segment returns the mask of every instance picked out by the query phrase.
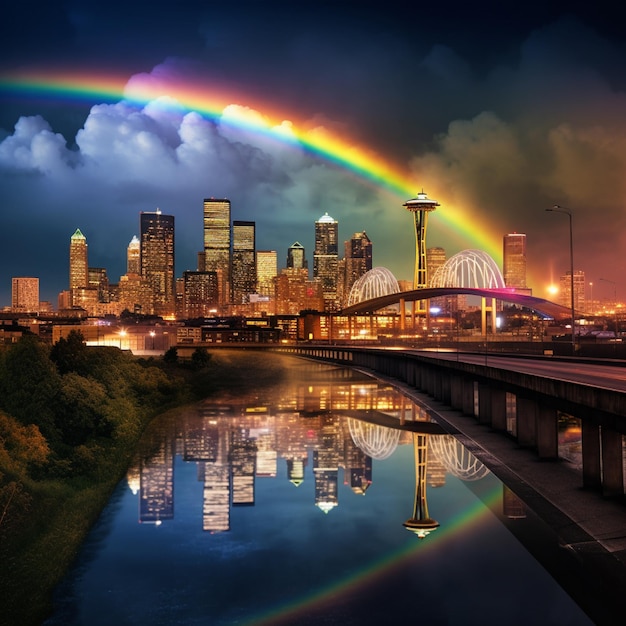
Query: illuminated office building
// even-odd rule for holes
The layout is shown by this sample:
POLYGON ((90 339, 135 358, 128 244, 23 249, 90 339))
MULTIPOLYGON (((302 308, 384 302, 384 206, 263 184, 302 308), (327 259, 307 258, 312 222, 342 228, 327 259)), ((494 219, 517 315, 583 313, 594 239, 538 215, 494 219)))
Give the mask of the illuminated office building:
POLYGON ((308 269, 284 268, 276 279, 276 314, 289 315, 297 315, 303 310, 323 311, 324 304, 321 283, 309 280, 308 269))
POLYGON ((127 274, 134 274, 141 275, 141 245, 139 240, 135 234, 127 246, 127 274))
POLYGON ((277 254, 275 250, 267 250, 265 251, 256 251, 256 258, 257 286, 257 292, 261 295, 274 297, 275 293, 275 280, 278 272, 277 267, 277 254))
POLYGON ((100 268, 88 267, 88 285, 91 289, 95 289, 97 293, 97 301, 101 303, 105 303, 110 301, 110 297, 109 282, 106 268, 100 268))
POLYGON ((288 248, 286 267, 296 269, 308 269, 308 263, 305 256, 305 248, 299 242, 295 242, 288 248))
MULTIPOLYGON (((428 286, 433 288, 436 284, 433 281, 438 269, 446 264, 446 252, 444 248, 438 247, 431 247, 426 250, 426 255, 428 271, 428 286)), ((442 296, 430 300, 430 307, 432 312, 433 309, 439 309, 442 311, 447 311, 456 310, 458 301, 456 296, 442 296)))
POLYGON ((13 312, 34 313, 39 312, 39 278, 29 277, 14 277, 12 280, 12 296, 11 309, 13 312))
POLYGON ((218 305, 219 292, 218 285, 218 277, 217 272, 201 272, 185 271, 183 274, 183 316, 187 319, 192 319, 204 317, 209 317, 215 314, 215 310, 218 305))
POLYGON ((503 241, 503 274, 506 287, 524 289, 526 288, 526 234, 512 233, 504 236, 503 241))
POLYGON ((204 267, 197 267, 202 271, 219 271, 221 276, 220 293, 220 303, 224 304, 229 301, 231 293, 231 281, 230 277, 231 265, 231 210, 230 199, 204 199, 203 208, 203 238, 204 256, 199 258, 204 262, 204 267))
POLYGON ((363 232, 354 234, 350 240, 344 242, 344 256, 343 263, 339 264, 344 268, 341 274, 342 279, 341 290, 343 296, 342 300, 344 304, 347 303, 348 296, 353 285, 359 278, 372 269, 372 243, 364 230, 363 232))
MULTIPOLYGON (((585 311, 586 302, 585 301, 585 272, 577 269, 574 273, 574 308, 576 312, 581 312, 585 311)), ((571 272, 567 270, 566 274, 560 277, 559 304, 570 309, 571 307, 571 272)))
POLYGON ((433 287, 433 279, 438 269, 444 265, 446 261, 446 252, 444 248, 438 247, 427 248, 426 254, 428 273, 428 286, 433 287))
POLYGON ((70 239, 69 264, 69 279, 70 301, 70 306, 79 306, 80 304, 74 294, 74 290, 83 289, 87 287, 89 282, 88 271, 88 248, 86 238, 78 227, 70 239))
POLYGON ((117 299, 120 311, 128 310, 130 312, 140 314, 149 314, 153 309, 153 299, 151 285, 143 278, 139 274, 129 273, 120 277, 117 289, 117 299))
POLYGON ((158 208, 156 212, 140 212, 140 248, 141 270, 142 277, 150 284, 152 290, 154 306, 154 313, 158 315, 173 316, 175 304, 175 285, 174 222, 174 216, 162 214, 158 208))
POLYGON ((249 295, 256 292, 256 267, 255 244, 255 221, 234 221, 232 230, 233 240, 231 279, 232 294, 231 303, 236 304, 244 304, 249 302, 249 295))
POLYGON ((325 310, 332 312, 337 310, 339 306, 337 295, 338 271, 338 222, 326 213, 315 224, 315 239, 314 258, 313 277, 320 282, 323 294, 325 310))

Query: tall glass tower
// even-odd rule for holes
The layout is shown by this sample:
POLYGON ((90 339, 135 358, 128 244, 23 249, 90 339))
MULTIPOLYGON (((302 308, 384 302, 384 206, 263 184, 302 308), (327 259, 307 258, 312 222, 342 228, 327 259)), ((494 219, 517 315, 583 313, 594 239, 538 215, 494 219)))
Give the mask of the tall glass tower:
POLYGON ((256 268, 255 245, 255 221, 233 221, 233 243, 231 279, 232 287, 232 304, 244 304, 249 302, 249 294, 256 292, 256 268))
POLYGON ((142 277, 149 283, 152 293, 154 304, 154 313, 166 316, 173 316, 175 308, 175 295, 174 216, 162 214, 159 208, 154 212, 140 212, 140 248, 141 270, 142 277))
POLYGON ((139 240, 135 234, 129 243, 127 250, 127 274, 132 274, 141 275, 141 265, 140 261, 141 253, 141 245, 139 240))
POLYGON ((372 243, 365 231, 359 233, 355 233, 349 241, 344 242, 344 262, 345 267, 344 286, 344 292, 347 298, 353 285, 359 278, 372 269, 372 243))
POLYGON ((70 306, 77 306, 81 305, 81 295, 79 290, 84 290, 89 285, 88 264, 88 248, 86 238, 78 227, 70 239, 69 262, 69 278, 70 306))
POLYGON ((300 243, 296 241, 288 248, 286 267, 296 269, 308 269, 308 263, 305 256, 305 249, 300 243))
POLYGON ((275 291, 274 286, 275 279, 278 273, 277 254, 275 250, 256 251, 257 290, 259 294, 267 296, 274 296, 275 291))
POLYGON ((315 224, 315 243, 313 277, 321 283, 323 294, 325 311, 334 311, 338 309, 337 287, 338 277, 338 222, 326 213, 315 224))
POLYGON ((503 273, 506 287, 526 289, 526 235, 518 233, 504 235, 503 242, 503 273))
POLYGON ((220 300, 223 305, 231 296, 231 280, 230 276, 231 266, 231 205, 229 199, 204 199, 203 208, 203 232, 204 254, 204 267, 200 268, 205 271, 217 271, 220 282, 220 300))
POLYGON ((69 289, 83 288, 88 285, 88 248, 86 238, 78 227, 70 239, 69 264, 69 289))

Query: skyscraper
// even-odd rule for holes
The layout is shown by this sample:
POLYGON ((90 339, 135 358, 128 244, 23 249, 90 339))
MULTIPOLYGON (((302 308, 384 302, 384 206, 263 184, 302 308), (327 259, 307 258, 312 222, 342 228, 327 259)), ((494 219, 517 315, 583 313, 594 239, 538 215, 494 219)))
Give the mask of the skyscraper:
POLYGON ((296 269, 308 269, 308 263, 305 256, 305 249, 300 243, 296 241, 289 247, 287 256, 286 267, 296 269))
POLYGON ((158 208, 155 212, 140 212, 140 243, 141 275, 150 285, 154 301, 154 307, 153 312, 159 315, 170 316, 174 315, 175 300, 174 216, 162 214, 158 208))
POLYGON ((427 248, 426 252, 428 272, 428 283, 429 287, 433 287, 433 277, 435 276, 437 269, 445 264, 446 260, 446 253, 444 248, 438 247, 427 248))
POLYGON ((13 312, 26 313, 35 313, 39 312, 39 278, 29 277, 14 277, 12 280, 12 298, 11 309, 13 312))
POLYGON ((321 283, 323 293, 325 310, 333 312, 338 309, 337 289, 338 275, 338 222, 326 213, 315 224, 315 243, 313 276, 321 283))
POLYGON ((211 316, 216 308, 218 303, 218 279, 217 272, 213 271, 205 272, 199 272, 185 271, 183 274, 184 288, 183 299, 183 314, 185 318, 190 319, 211 316))
POLYGON ((504 236, 503 241, 503 270, 505 285, 510 288, 526 289, 526 234, 512 233, 504 236))
MULTIPOLYGON (((586 284, 584 271, 580 270, 574 270, 574 308, 576 312, 585 312, 585 288, 586 284)), ((558 300, 561 305, 570 309, 571 303, 571 272, 568 270, 565 275, 560 277, 560 287, 558 300)))
POLYGON ((222 305, 229 300, 231 293, 231 280, 230 276, 231 264, 231 212, 230 199, 204 199, 203 210, 203 232, 204 254, 204 267, 198 267, 202 271, 219 271, 221 279, 220 290, 220 300, 222 305))
POLYGON ((275 291, 274 284, 278 272, 277 267, 277 252, 273 250, 256 251, 257 290, 258 294, 266 296, 274 296, 275 291))
POLYGON ((141 275, 141 245, 139 240, 135 234, 129 243, 127 250, 127 274, 134 274, 141 275))
POLYGON ((233 238, 232 269, 231 273, 232 295, 231 303, 236 304, 244 304, 249 302, 249 295, 256 292, 256 267, 255 244, 255 222, 249 221, 233 221, 233 238))
POLYGON ((365 231, 359 233, 355 233, 350 240, 344 242, 343 284, 341 290, 343 294, 344 304, 346 303, 351 289, 353 285, 359 278, 372 269, 372 243, 365 231))
POLYGON ((70 301, 71 306, 78 306, 72 291, 88 287, 89 282, 88 271, 88 248, 86 238, 78 227, 70 239, 69 262, 69 279, 70 301))

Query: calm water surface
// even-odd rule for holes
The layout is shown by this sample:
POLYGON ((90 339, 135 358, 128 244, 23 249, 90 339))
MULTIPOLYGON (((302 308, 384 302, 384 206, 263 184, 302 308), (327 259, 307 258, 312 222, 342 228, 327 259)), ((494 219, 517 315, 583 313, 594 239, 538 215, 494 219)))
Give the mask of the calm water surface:
POLYGON ((424 410, 389 387, 350 370, 293 360, 289 383, 259 393, 251 380, 249 396, 217 398, 156 419, 143 439, 135 463, 87 539, 76 564, 56 594, 55 612, 47 625, 262 624, 396 624, 406 621, 428 625, 461 624, 589 624, 586 616, 509 530, 538 522, 510 491, 449 435, 440 434, 424 410), (403 421, 421 432, 389 428, 403 421))

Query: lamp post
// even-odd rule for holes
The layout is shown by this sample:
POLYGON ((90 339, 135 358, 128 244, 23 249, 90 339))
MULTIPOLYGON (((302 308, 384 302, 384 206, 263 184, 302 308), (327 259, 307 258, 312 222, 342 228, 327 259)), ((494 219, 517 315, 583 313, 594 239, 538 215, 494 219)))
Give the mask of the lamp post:
POLYGON ((618 334, 618 324, 617 305, 616 282, 609 279, 601 278, 598 280, 612 284, 614 288, 614 307, 615 335, 617 340, 618 334))
POLYGON ((574 267, 573 244, 572 214, 570 210, 557 204, 550 208, 547 208, 546 211, 551 212, 558 212, 567 215, 569 219, 569 234, 570 256, 570 274, 571 308, 571 329, 572 353, 574 356, 576 349, 575 322, 575 315, 574 280, 574 267))

